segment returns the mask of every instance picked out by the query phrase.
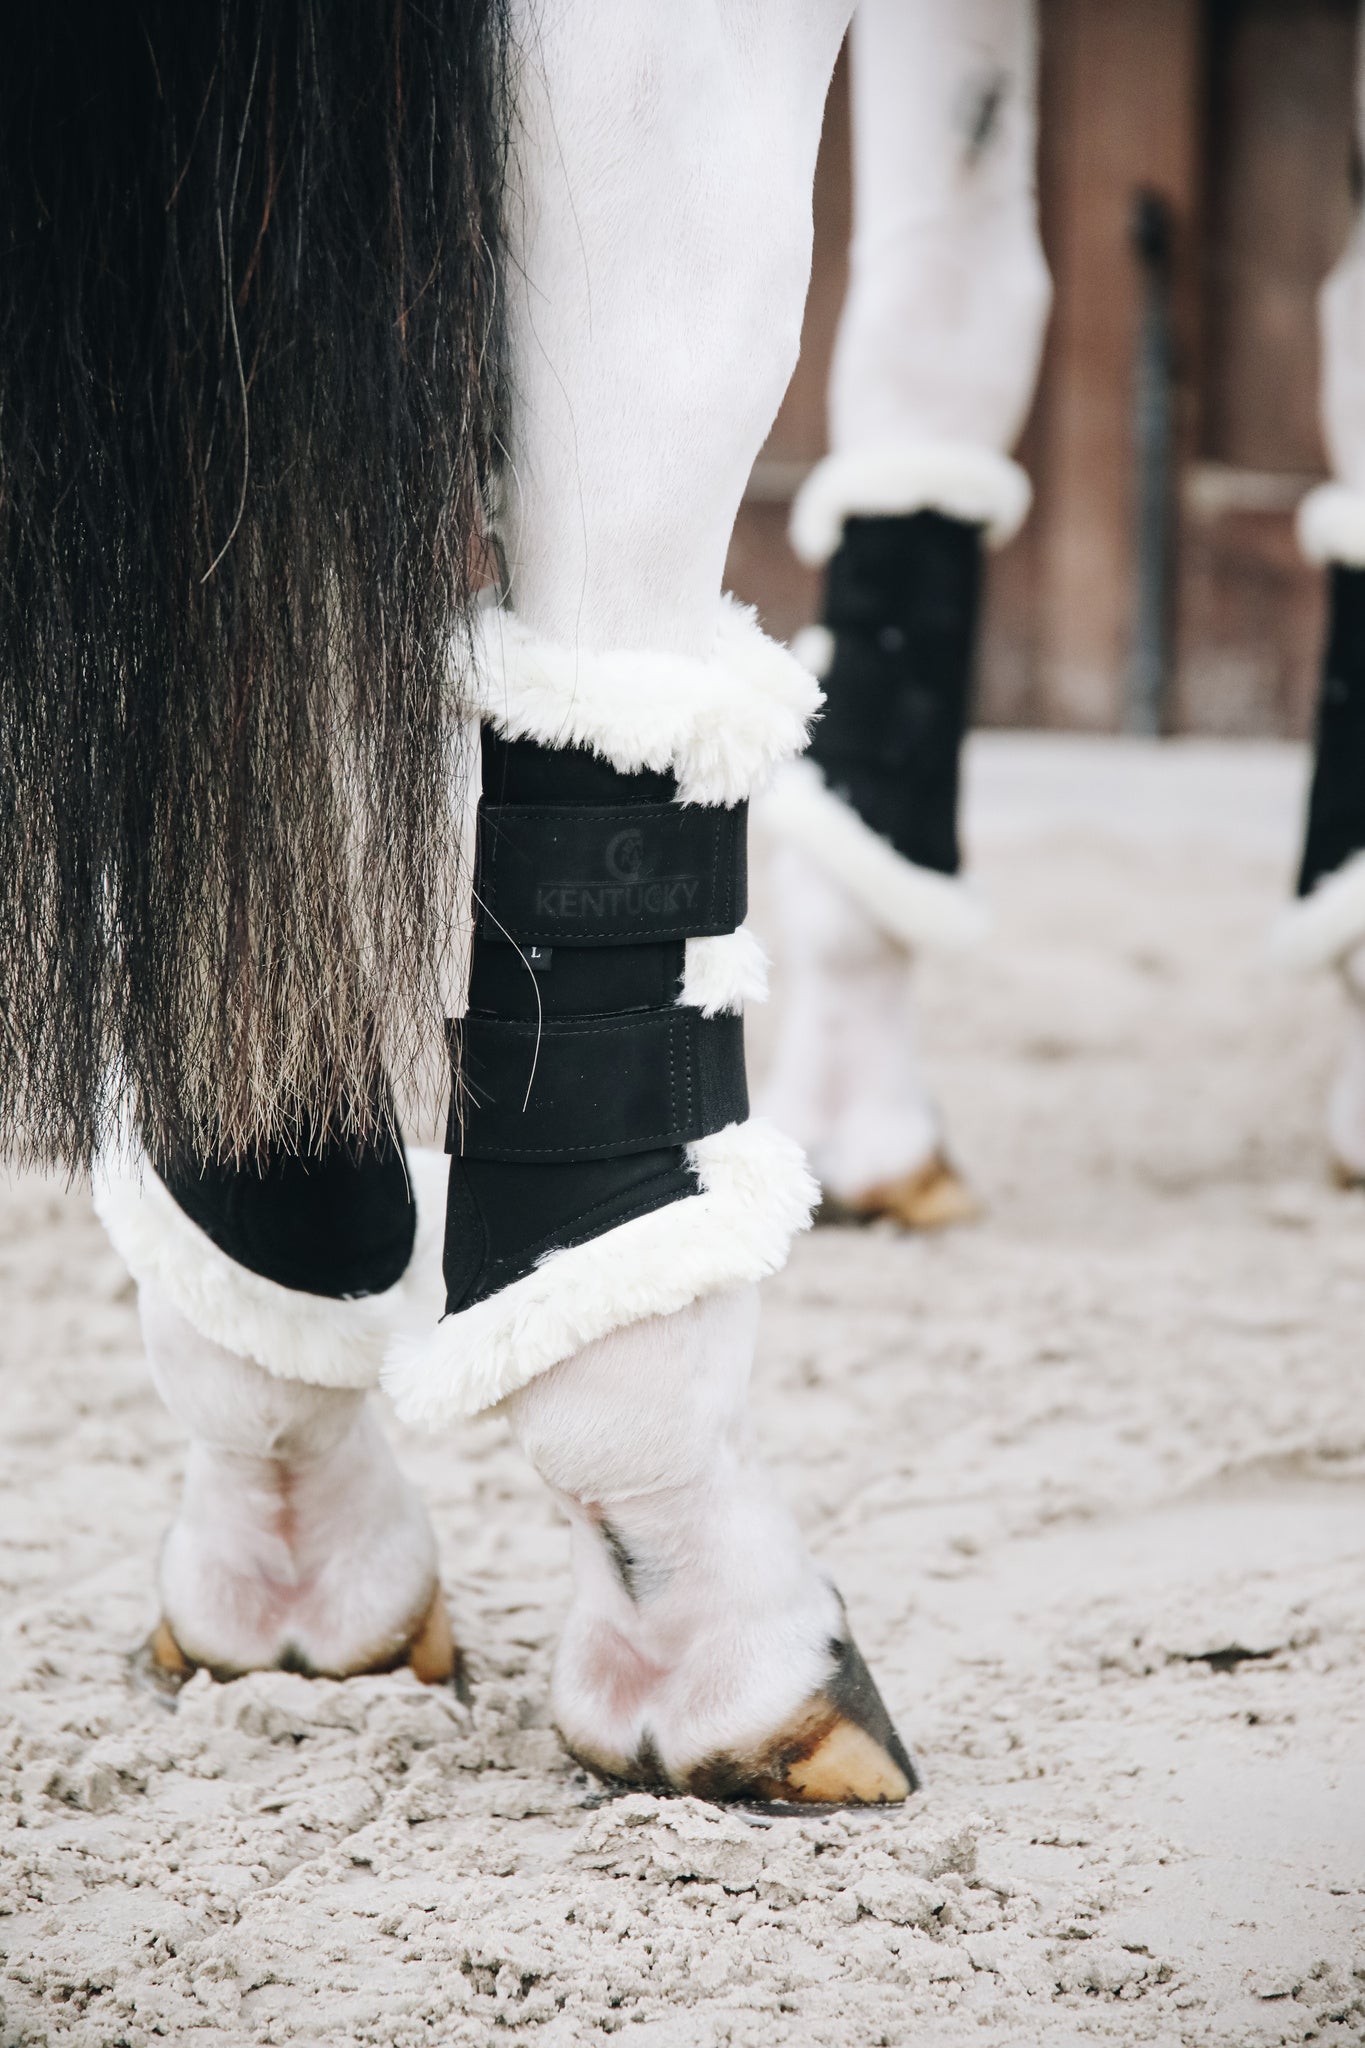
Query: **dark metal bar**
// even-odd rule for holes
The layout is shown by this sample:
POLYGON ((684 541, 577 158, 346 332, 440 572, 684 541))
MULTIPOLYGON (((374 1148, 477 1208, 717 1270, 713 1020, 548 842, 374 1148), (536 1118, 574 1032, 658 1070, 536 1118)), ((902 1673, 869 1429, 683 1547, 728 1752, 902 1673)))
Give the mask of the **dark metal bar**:
POLYGON ((1173 222, 1169 202, 1153 191, 1137 193, 1130 232, 1142 279, 1142 307, 1135 367, 1134 415, 1137 479, 1134 622, 1126 682, 1124 728, 1131 733, 1156 736, 1163 730, 1171 666, 1171 575, 1173 551, 1173 366, 1171 296, 1173 222))

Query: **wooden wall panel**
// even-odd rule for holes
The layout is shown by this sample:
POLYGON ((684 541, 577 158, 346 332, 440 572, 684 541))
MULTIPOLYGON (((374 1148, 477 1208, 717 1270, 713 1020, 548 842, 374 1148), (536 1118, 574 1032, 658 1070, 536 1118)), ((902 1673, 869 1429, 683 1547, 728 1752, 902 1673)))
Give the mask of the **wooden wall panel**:
MULTIPOLYGON (((1179 547, 1169 721, 1177 730, 1302 733, 1310 721, 1321 624, 1321 578, 1299 561, 1292 540, 1292 505, 1320 471, 1314 295, 1348 227, 1355 0, 1042 0, 1040 208, 1057 294, 1038 392, 1019 452, 1035 483, 1036 508, 1019 539, 991 561, 978 697, 981 721, 1112 728, 1121 723, 1135 591, 1134 390, 1141 282, 1129 235, 1134 196, 1146 185, 1167 199, 1175 220, 1178 487, 1173 497, 1179 547)), ((757 603, 772 630, 787 636, 810 617, 818 591, 784 545, 790 493, 825 446, 825 377, 844 284, 849 217, 848 110, 842 66, 829 105, 816 185, 814 267, 800 362, 739 518, 729 569, 730 586, 757 603)))
POLYGON ((1208 377, 1199 453, 1201 458, 1260 472, 1311 474, 1326 467, 1318 409, 1318 341, 1315 302, 1319 284, 1346 241, 1352 222, 1351 168, 1356 0, 1216 0, 1210 9, 1208 227, 1202 270, 1208 340, 1208 377))
POLYGON ((1146 186, 1170 205, 1175 229, 1174 281, 1181 440, 1189 440, 1198 343, 1193 265, 1199 226, 1202 21, 1197 0, 1046 0, 1042 11, 1045 84, 1040 170, 1045 241, 1055 277, 1056 301, 1039 407, 1038 489, 1039 609, 1036 711, 1039 723, 1108 729, 1119 725, 1133 616, 1136 483, 1133 438, 1134 382, 1142 284, 1130 237, 1135 199, 1146 186))
POLYGON ((1202 266, 1206 340, 1198 459, 1183 479, 1177 673, 1171 719, 1179 730, 1305 734, 1313 720, 1324 612, 1324 580, 1297 553, 1293 509, 1327 464, 1319 423, 1317 291, 1351 229, 1356 0, 1210 0, 1206 229, 1202 266))

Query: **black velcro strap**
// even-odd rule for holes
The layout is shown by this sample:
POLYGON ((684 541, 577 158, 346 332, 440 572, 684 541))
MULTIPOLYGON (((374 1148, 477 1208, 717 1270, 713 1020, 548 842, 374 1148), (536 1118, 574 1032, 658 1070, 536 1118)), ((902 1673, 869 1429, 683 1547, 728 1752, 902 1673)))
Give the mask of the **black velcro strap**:
POLYGON ((471 1016, 451 1027, 457 1086, 447 1134, 447 1149, 471 1159, 549 1163, 612 1158, 689 1142, 748 1116, 741 1018, 727 1015, 707 1018, 693 1008, 672 1007, 615 1017, 546 1020, 542 1025, 471 1016))
POLYGON ((600 947, 729 933, 742 923, 747 910, 746 804, 727 809, 659 802, 630 805, 480 805, 476 905, 481 935, 549 946, 600 947))

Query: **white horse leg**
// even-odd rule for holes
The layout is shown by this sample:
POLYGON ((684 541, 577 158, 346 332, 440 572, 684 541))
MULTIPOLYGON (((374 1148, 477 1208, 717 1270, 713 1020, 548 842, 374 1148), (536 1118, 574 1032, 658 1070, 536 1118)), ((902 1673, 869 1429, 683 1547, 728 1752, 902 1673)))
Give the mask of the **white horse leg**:
MULTIPOLYGON (((720 606, 722 568, 739 497, 794 364, 809 264, 811 183, 825 92, 847 13, 844 0, 697 0, 670 8, 528 0, 520 12, 523 126, 510 214, 519 243, 509 284, 514 412, 501 522, 511 609, 490 624, 484 802, 514 806, 490 841, 490 882, 511 829, 549 846, 535 796, 551 777, 572 805, 639 803, 646 838, 709 814, 716 830, 766 766, 799 743, 812 692, 794 664, 720 606)), ((690 1124, 692 1095, 677 1113, 698 1142, 661 1148, 653 1180, 631 1181, 638 1144, 602 1158, 579 1129, 583 1098, 620 1113, 610 1067, 554 1094, 565 1035, 630 1037, 594 983, 583 890, 555 840, 552 872, 477 938, 468 1037, 497 1061, 517 1031, 539 1049, 522 1086, 470 1102, 464 1152, 453 1161, 447 1316, 430 1344, 395 1358, 387 1378, 402 1413, 433 1419, 502 1398, 529 1455, 565 1504, 574 1525, 575 1602, 554 1677, 554 1711, 573 1751, 602 1773, 756 1798, 903 1798, 911 1768, 842 1628, 841 1609, 746 1446, 742 1407, 755 1334, 752 1280, 775 1266, 809 1207, 809 1182, 786 1146, 753 1122, 690 1124), (530 993, 504 942, 520 931, 548 952, 530 993), (566 1206, 529 1249, 522 1240, 557 1187, 566 1206), (525 929, 539 917, 564 919, 569 946, 525 929), (468 1239, 500 1246, 480 1269, 468 1239), (557 1128, 549 1149, 540 1104, 548 1100, 557 1128)), ((736 1010, 753 959, 722 921, 677 949, 671 992, 638 999, 662 1034, 677 1009, 736 1010)), ((643 843, 625 831, 608 842, 588 903, 628 902, 643 843)), ((668 960, 657 927, 597 958, 599 982, 668 960)), ((637 897, 645 916, 671 898, 663 887, 637 897)))
MULTIPOLYGON (((849 287, 838 334, 829 392, 832 453, 950 446, 1001 455, 1014 444, 1032 399, 1052 294, 1036 218, 1036 9, 1033 0, 963 0, 947 9, 937 0, 859 0, 851 40, 855 214, 849 287)), ((988 502, 967 508, 986 524, 1008 515, 1011 505, 988 502)), ((897 510, 905 507, 868 505, 850 510, 897 510)))
POLYGON ((575 1599, 557 1656, 553 1704, 568 1748, 600 1773, 626 1780, 663 1780, 706 1797, 901 1799, 914 1781, 912 1771, 851 1640, 839 1595, 813 1564, 748 1439, 746 1396, 758 1310, 757 1289, 749 1288, 604 1339, 533 1382, 517 1399, 512 1418, 523 1447, 564 1504, 573 1529, 575 1599))
POLYGON ((806 481, 793 509, 792 541, 806 562, 827 568, 824 621, 797 644, 825 681, 827 708, 807 761, 785 778, 767 818, 810 870, 821 869, 846 901, 844 918, 816 919, 833 937, 825 959, 791 916, 781 963, 787 974, 773 1115, 799 1112, 801 1052, 814 1038, 845 1073, 812 1081, 823 1107, 816 1148, 832 1194, 857 1210, 923 1226, 957 1220, 975 1209, 944 1158, 936 1122, 905 1045, 913 955, 925 946, 970 944, 984 927, 980 910, 958 883, 958 757, 969 714, 982 542, 1008 539, 1028 509, 1029 483, 1008 456, 1033 392, 1050 294, 1035 218, 1035 24, 1032 0, 977 0, 947 8, 932 0, 862 0, 851 37, 855 215, 850 277, 830 381, 831 452, 806 481), (815 1020, 843 1006, 850 1021, 838 1033, 815 1020))
MULTIPOLYGON (((1365 215, 1362 210, 1340 258, 1323 286, 1319 307, 1322 354, 1321 411, 1334 480, 1311 491, 1298 510, 1298 535, 1307 559, 1324 567, 1328 578, 1328 633, 1321 680, 1312 781, 1296 902, 1282 914, 1273 938, 1281 963, 1297 971, 1340 968, 1348 1003, 1345 1046, 1327 1106, 1327 1135, 1334 1173, 1346 1185, 1365 1178, 1365 215)), ((1357 143, 1365 146, 1365 12, 1360 10, 1357 34, 1357 143)))
POLYGON ((162 1619, 151 1646, 156 1663, 176 1674, 200 1664, 220 1673, 280 1665, 340 1675, 408 1662, 421 1678, 436 1681, 454 1677, 457 1661, 436 1573, 434 1538, 424 1509, 399 1472, 366 1398, 392 1333, 439 1313, 444 1159, 413 1151, 396 1183, 346 1175, 329 1185, 340 1206, 329 1207, 315 1180, 266 1213, 260 1182, 208 1177, 192 1199, 222 1188, 227 1201, 200 1218, 234 1243, 234 1258, 186 1213, 151 1166, 97 1177, 96 1201, 113 1241, 137 1279, 144 1341, 158 1392, 190 1436, 182 1501, 159 1566, 162 1619), (282 1260, 319 1290, 328 1274, 305 1260, 337 1261, 331 1284, 388 1276, 375 1262, 377 1240, 388 1269, 403 1269, 386 1289, 352 1299, 271 1278, 259 1267, 282 1260), (397 1250, 381 1245, 385 1231, 398 1233, 397 1250))
POLYGON ((966 1220, 976 1213, 972 1198, 945 1158, 942 1121, 916 1054, 911 955, 892 942, 801 846, 786 841, 774 848, 771 876, 776 897, 781 975, 778 1045, 762 1094, 763 1112, 804 1146, 832 1208, 854 1215, 889 1216, 911 1228, 932 1228, 966 1220))
POLYGON ((434 1537, 425 1511, 400 1474, 365 1393, 284 1380, 202 1336, 153 1284, 143 1284, 139 1299, 144 1339, 158 1392, 190 1436, 182 1501, 163 1548, 159 1575, 163 1617, 153 1644, 158 1663, 173 1670, 201 1664, 223 1675, 275 1665, 336 1676, 409 1662, 419 1677, 436 1681, 453 1675, 453 1645, 438 1582, 434 1537))
POLYGON ((1341 1187, 1365 1186, 1365 947, 1359 947, 1342 962, 1341 977, 1347 1005, 1343 1043, 1337 1068, 1329 1091, 1326 1120, 1329 1155, 1333 1176, 1341 1187))

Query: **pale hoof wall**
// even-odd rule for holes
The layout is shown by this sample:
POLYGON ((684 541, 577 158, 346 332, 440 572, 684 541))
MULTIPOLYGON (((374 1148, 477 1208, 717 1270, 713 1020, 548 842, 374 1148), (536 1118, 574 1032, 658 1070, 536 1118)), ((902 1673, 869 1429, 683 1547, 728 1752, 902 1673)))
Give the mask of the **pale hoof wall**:
POLYGON ((466 1690, 461 1659, 454 1638, 447 1606, 442 1591, 438 1585, 424 1620, 409 1646, 405 1660, 415 1677, 425 1685, 452 1684, 463 1698, 466 1690))
POLYGON ((919 1788, 918 1777, 856 1644, 848 1637, 831 1642, 832 1675, 795 1718, 750 1760, 716 1760, 689 1774, 685 1789, 700 1796, 802 1805, 868 1805, 901 1803, 919 1788))
POLYGON ((182 1651, 164 1617, 158 1623, 149 1641, 148 1648, 152 1665, 169 1680, 182 1682, 191 1676, 195 1667, 182 1651))
POLYGON ((922 1167, 896 1179, 879 1183, 847 1201, 829 1204, 836 1219, 841 1212, 851 1220, 863 1222, 887 1220, 913 1232, 939 1230, 978 1220, 982 1213, 981 1205, 950 1160, 938 1153, 922 1167))
POLYGON ((658 1790, 684 1792, 708 1801, 786 1806, 876 1805, 901 1803, 919 1788, 919 1779, 856 1645, 847 1638, 830 1643, 833 1669, 826 1683, 776 1736, 748 1755, 715 1756, 685 1770, 669 1771, 648 1739, 629 1765, 604 1765, 578 1749, 576 1759, 605 1778, 658 1790))
POLYGON ((789 1760, 783 1755, 781 1775, 763 1775, 755 1781, 750 1795, 769 1803, 827 1805, 870 1805, 903 1803, 919 1786, 913 1764, 893 1734, 894 1749, 883 1747, 869 1732, 841 1716, 830 1720, 814 1707, 809 1718, 816 1722, 815 1747, 806 1748, 807 1738, 798 1731, 799 1753, 789 1760))
MULTIPOLYGON (((343 1671, 321 1671, 293 1652, 283 1652, 272 1668, 291 1670, 304 1675, 342 1678, 376 1674, 409 1668, 421 1684, 451 1684, 462 1699, 468 1700, 462 1660, 454 1638, 444 1596, 439 1584, 417 1627, 396 1654, 388 1650, 343 1671)), ((153 1680, 161 1690, 177 1690, 199 1667, 183 1650, 164 1616, 150 1636, 143 1654, 153 1680)), ((211 1675, 224 1680, 243 1675, 242 1672, 208 1665, 211 1675)))
POLYGON ((193 1674, 194 1667, 183 1654, 164 1618, 131 1657, 131 1670, 135 1683, 159 1697, 163 1705, 171 1706, 185 1683, 193 1674))

